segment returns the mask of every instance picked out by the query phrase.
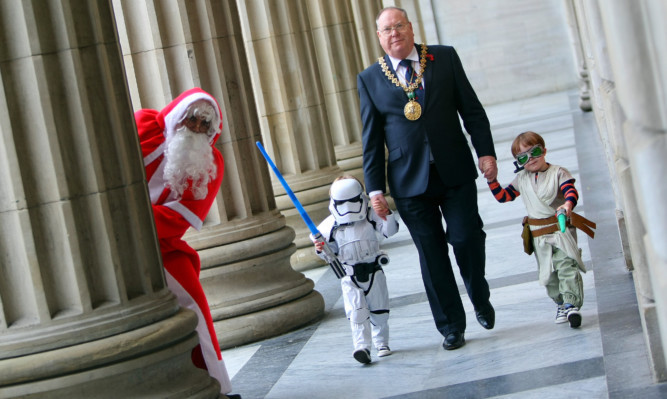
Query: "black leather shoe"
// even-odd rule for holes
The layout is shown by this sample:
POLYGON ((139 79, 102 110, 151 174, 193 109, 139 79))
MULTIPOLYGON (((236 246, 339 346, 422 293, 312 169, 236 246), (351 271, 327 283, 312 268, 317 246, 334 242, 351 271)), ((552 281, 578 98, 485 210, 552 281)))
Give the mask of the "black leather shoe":
POLYGON ((445 338, 443 345, 444 350, 453 350, 462 347, 465 343, 464 333, 460 332, 450 332, 445 338))
POLYGON ((476 312, 476 317, 480 325, 486 329, 490 330, 494 328, 495 322, 495 311, 492 305, 490 303, 480 310, 476 312))

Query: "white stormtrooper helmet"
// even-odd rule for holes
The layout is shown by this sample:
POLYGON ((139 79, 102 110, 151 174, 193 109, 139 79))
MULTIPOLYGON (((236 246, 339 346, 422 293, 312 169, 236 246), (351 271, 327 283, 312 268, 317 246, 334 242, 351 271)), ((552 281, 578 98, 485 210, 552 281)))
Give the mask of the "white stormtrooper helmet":
POLYGON ((344 224, 351 223, 365 219, 368 207, 368 197, 363 191, 361 184, 355 179, 349 178, 345 178, 334 182, 331 187, 330 192, 331 199, 329 209, 338 224, 344 224))

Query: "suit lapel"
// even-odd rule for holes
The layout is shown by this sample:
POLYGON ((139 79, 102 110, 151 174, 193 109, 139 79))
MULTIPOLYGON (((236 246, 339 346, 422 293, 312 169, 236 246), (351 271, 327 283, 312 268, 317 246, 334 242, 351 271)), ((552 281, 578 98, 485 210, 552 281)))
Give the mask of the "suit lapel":
MULTIPOLYGON (((427 57, 426 61, 425 70, 423 74, 422 79, 424 83, 424 108, 428 107, 427 106, 427 102, 429 98, 429 92, 426 91, 426 85, 433 89, 432 85, 428 84, 432 82, 432 77, 434 72, 433 69, 433 64, 427 57)), ((418 46, 418 51, 421 55, 421 46, 418 46)))

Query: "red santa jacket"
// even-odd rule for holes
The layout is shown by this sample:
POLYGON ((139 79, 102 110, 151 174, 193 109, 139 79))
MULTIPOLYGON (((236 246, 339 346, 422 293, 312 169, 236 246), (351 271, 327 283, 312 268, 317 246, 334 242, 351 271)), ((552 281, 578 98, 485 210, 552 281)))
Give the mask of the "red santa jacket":
MULTIPOLYGON (((138 110, 135 115, 147 177, 150 198, 153 205, 153 211, 164 262, 168 261, 166 254, 172 251, 182 251, 197 255, 181 238, 190 227, 199 230, 214 201, 222 181, 224 170, 223 157, 213 145, 218 138, 222 127, 222 114, 217 101, 209 94, 197 87, 183 93, 160 111, 149 109, 138 110), (186 189, 181 198, 175 199, 163 178, 163 172, 167 137, 173 135, 177 124, 183 117, 189 105, 200 99, 208 100, 217 111, 220 123, 214 134, 209 139, 217 168, 216 177, 209 182, 207 197, 197 200, 190 189, 186 189)), ((198 256, 195 267, 199 269, 198 256)))

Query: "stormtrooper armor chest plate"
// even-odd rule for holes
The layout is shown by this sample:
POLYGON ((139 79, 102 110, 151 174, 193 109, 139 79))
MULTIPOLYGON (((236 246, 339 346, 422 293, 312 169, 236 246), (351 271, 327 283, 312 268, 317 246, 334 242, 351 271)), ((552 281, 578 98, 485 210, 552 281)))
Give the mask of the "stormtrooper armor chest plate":
POLYGON ((344 263, 348 264, 367 263, 374 262, 379 250, 379 241, 375 231, 370 223, 366 221, 363 221, 341 226, 335 230, 335 239, 338 244, 339 250, 339 259, 344 263))

